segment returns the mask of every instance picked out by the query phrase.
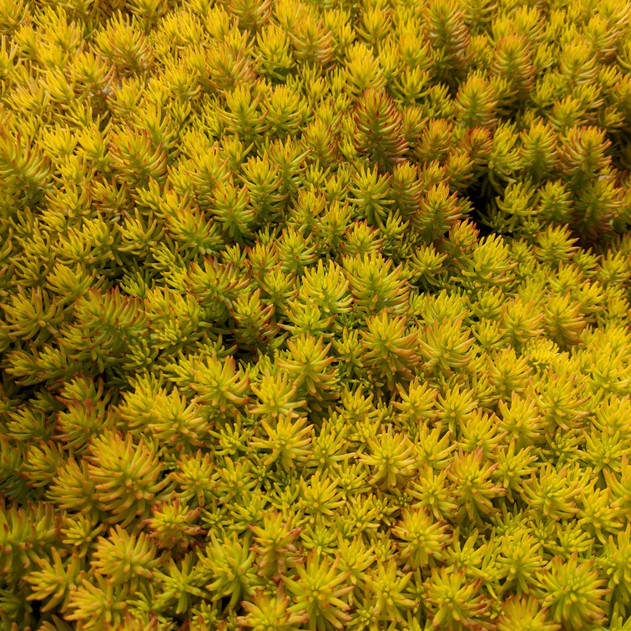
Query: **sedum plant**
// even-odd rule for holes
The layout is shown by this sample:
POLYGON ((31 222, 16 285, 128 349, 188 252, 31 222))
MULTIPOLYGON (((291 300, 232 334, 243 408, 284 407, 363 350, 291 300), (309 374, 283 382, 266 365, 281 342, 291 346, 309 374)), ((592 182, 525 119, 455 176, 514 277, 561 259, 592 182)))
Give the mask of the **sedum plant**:
POLYGON ((0 0, 0 631, 236 631, 245 630, 628 631, 631 612, 631 151, 631 9, 628 0, 355 0, 0 0))

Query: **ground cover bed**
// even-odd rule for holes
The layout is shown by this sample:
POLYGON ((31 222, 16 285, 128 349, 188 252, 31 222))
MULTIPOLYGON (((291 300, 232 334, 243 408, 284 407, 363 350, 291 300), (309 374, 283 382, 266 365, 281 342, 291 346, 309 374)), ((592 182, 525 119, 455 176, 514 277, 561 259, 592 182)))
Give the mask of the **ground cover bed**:
POLYGON ((631 186, 631 3, 621 0, 0 0, 0 629, 11 631, 378 630, 631 631, 631 186))

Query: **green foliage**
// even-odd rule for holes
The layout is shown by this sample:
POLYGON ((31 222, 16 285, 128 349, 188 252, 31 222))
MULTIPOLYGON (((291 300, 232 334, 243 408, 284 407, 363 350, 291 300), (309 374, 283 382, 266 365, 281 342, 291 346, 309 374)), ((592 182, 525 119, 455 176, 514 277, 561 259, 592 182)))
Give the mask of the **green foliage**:
POLYGON ((628 631, 631 614, 631 179, 631 11, 627 0, 308 0, 0 0, 0 631, 369 630, 628 631))

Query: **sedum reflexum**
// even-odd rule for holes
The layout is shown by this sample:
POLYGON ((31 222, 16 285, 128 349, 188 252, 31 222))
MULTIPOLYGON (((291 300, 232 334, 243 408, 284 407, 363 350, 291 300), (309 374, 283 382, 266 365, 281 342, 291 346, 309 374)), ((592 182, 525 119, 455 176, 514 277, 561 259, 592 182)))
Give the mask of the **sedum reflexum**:
POLYGON ((106 0, 0 0, 0 631, 355 630, 623 631, 631 614, 631 308, 631 11, 626 0, 531 2, 524 0, 106 0))

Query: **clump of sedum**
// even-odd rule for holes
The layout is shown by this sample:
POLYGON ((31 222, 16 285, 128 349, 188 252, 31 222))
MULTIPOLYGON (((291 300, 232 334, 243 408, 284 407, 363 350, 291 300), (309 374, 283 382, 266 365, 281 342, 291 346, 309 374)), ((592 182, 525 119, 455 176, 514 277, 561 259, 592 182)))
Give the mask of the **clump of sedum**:
POLYGON ((299 631, 367 630, 627 631, 631 605, 631 6, 626 0, 364 0, 0 0, 0 629, 8 631, 299 631))

